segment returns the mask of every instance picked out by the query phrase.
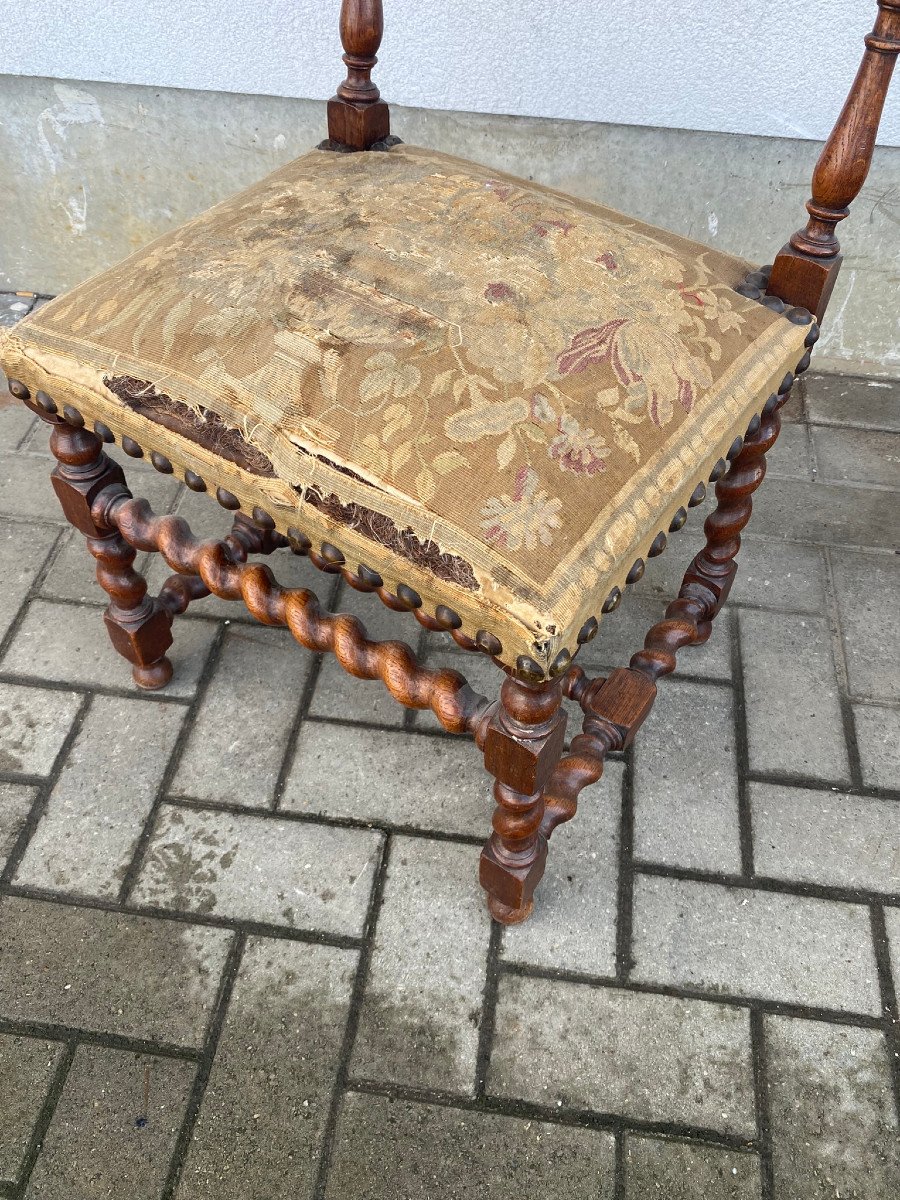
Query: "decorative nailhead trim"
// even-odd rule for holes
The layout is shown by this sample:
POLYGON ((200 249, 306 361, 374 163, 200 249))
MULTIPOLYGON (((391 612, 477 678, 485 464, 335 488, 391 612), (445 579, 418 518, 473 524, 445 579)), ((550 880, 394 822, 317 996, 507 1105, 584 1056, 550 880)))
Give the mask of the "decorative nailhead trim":
POLYGON ((618 607, 622 598, 622 592, 618 587, 614 587, 609 594, 601 608, 601 611, 604 615, 610 613, 618 607))
MULTIPOLYGON (((94 426, 94 431, 96 435, 100 437, 103 442, 107 444, 111 444, 115 443, 115 436, 110 428, 106 424, 101 421, 95 421, 94 426)), ((38 392, 38 397, 42 394, 38 392)))
MULTIPOLYGON (((42 391, 37 391, 35 398, 36 403, 46 414, 53 415, 58 412, 58 408, 54 400, 46 393, 42 391)), ((12 390, 10 385, 10 392, 12 390)))
POLYGON ((83 428, 85 423, 84 418, 79 410, 70 405, 65 405, 63 409, 63 416, 67 423, 76 428, 83 428))
POLYGON ((185 470, 184 481, 187 487, 194 492, 205 492, 207 488, 206 482, 198 474, 189 469, 185 470))
POLYGON ((221 487, 217 487, 216 492, 216 501, 224 508, 231 511, 239 510, 241 506, 238 498, 230 492, 221 487))
POLYGON ((811 364, 811 353, 809 349, 797 365, 795 369, 795 374, 800 375, 806 372, 809 368, 811 364))
POLYGON ((383 578, 378 572, 360 563, 357 570, 357 574, 360 579, 367 586, 376 589, 383 587, 383 578))
POLYGON ((783 379, 777 393, 781 396, 786 395, 791 389, 795 380, 793 373, 788 372, 783 379))
POLYGON ((783 400, 778 394, 772 394, 767 401, 763 409, 763 416, 769 417, 776 409, 782 405, 783 400))
POLYGON ((762 296, 761 288, 756 286, 749 282, 751 277, 749 275, 746 280, 738 284, 734 289, 737 293, 746 298, 752 300, 757 301, 761 300, 762 296))
POLYGON ((597 633, 599 628, 599 623, 595 617, 590 617, 582 627, 577 636, 578 645, 586 644, 593 640, 597 633))
POLYGON ((151 465, 159 472, 165 474, 173 474, 173 464, 163 455, 156 451, 152 451, 150 457, 151 465))
POLYGON ((475 639, 476 645, 482 650, 493 657, 499 656, 502 652, 502 644, 496 636, 488 631, 482 629, 477 631, 475 639))
POLYGON ((28 400, 30 397, 30 391, 24 384, 17 380, 8 380, 8 389, 11 395, 22 400, 28 400))
POLYGON ((438 605, 435 611, 435 618, 447 629, 459 629, 462 625, 462 620, 458 613, 445 605, 438 605))
POLYGON ((658 556, 663 553, 666 548, 667 542, 667 538, 665 532, 659 532, 648 551, 648 557, 653 558, 658 556))
POLYGON ((553 661, 549 669, 549 673, 551 677, 557 677, 568 669, 572 661, 572 656, 568 650, 562 649, 553 661))
POLYGON ((761 302, 767 309, 780 314, 785 312, 787 306, 780 298, 774 295, 766 295, 762 298, 761 302))
POLYGON ((761 424, 761 419, 760 415, 755 415, 747 426, 746 437, 752 437, 759 431, 761 424))
POLYGON ((132 438, 126 436, 122 438, 121 446, 125 454, 134 458, 142 458, 144 454, 142 447, 132 438))
POLYGON ((332 544, 327 542, 322 542, 320 548, 320 552, 323 559, 332 567, 339 567, 345 565, 345 556, 337 547, 332 544))
POLYGON ((797 325, 810 325, 813 321, 813 316, 807 309, 800 307, 793 307, 787 314, 788 320, 797 325))
POLYGON ((814 323, 811 328, 808 334, 804 344, 807 349, 812 349, 818 341, 820 337, 820 328, 818 323, 814 323))
POLYGON ((402 583, 397 586, 396 593, 398 598, 404 605, 410 609, 419 609, 422 605, 422 597, 410 586, 402 583))
POLYGON ((292 552, 299 555, 306 555, 311 548, 311 540, 296 527, 289 527, 287 531, 287 535, 292 552))
POLYGON ((626 584, 631 585, 640 580, 644 573, 645 569, 645 564, 643 559, 639 558, 633 564, 626 578, 626 584))
POLYGON ((670 524, 669 529, 670 533, 679 531, 683 528, 687 520, 687 511, 684 507, 680 507, 674 515, 670 524))
POLYGON ((706 498, 707 490, 704 483, 700 483, 694 490, 688 502, 688 507, 695 507, 703 503, 706 498))
POLYGON ((728 451, 726 456, 729 461, 733 461, 740 453, 743 447, 743 438, 739 436, 734 441, 728 451))
POLYGON ((725 459, 719 459, 715 464, 709 476, 709 481, 715 483, 719 481, 725 473, 728 465, 725 459))
POLYGON ((252 513, 252 520, 260 527, 267 530, 271 530, 275 528, 275 523, 272 517, 258 506, 253 508, 252 513))
POLYGON ((523 655, 518 657, 516 661, 516 671, 517 675, 527 682, 538 683, 543 681, 544 677, 544 673, 539 664, 529 657, 523 655))

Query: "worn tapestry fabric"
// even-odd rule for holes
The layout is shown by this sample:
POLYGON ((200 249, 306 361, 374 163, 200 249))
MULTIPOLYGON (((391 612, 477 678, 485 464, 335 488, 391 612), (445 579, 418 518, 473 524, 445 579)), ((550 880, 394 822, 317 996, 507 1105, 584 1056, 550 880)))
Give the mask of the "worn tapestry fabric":
POLYGON ((651 543, 803 353, 804 329, 733 291, 750 265, 606 209, 444 154, 402 145, 385 152, 348 154, 313 151, 39 310, 7 337, 2 358, 7 373, 168 456, 177 465, 269 512, 281 530, 294 527, 382 574, 387 584, 409 583, 433 606, 442 602, 460 613, 467 633, 486 628, 500 638, 506 663, 523 653, 546 666, 564 646, 574 652, 578 630, 651 543))

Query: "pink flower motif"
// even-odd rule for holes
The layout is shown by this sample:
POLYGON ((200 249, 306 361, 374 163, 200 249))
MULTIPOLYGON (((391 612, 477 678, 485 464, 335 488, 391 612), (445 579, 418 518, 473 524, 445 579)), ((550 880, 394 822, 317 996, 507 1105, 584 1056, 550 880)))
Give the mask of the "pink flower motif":
POLYGON ((613 272, 618 270, 618 265, 617 261, 610 251, 608 251, 597 257, 596 261, 608 271, 613 272))
POLYGON ((488 285, 484 291, 484 297, 491 302, 501 302, 514 300, 516 295, 512 288, 504 282, 496 282, 488 285))
POLYGON ((611 452, 603 437, 596 434, 592 428, 582 428, 573 417, 562 417, 558 423, 559 434, 553 441, 550 448, 550 457, 559 463, 561 469, 576 474, 592 476, 604 470, 606 466, 605 460, 611 452))
POLYGON ((485 188, 497 196, 501 201, 505 201, 509 199, 513 193, 513 188, 510 184, 491 179, 485 182, 485 188))
POLYGON ((531 226, 531 231, 536 233, 542 237, 546 237, 549 232, 555 228, 561 230, 564 237, 575 226, 571 223, 561 219, 547 219, 549 220, 534 222, 531 226))

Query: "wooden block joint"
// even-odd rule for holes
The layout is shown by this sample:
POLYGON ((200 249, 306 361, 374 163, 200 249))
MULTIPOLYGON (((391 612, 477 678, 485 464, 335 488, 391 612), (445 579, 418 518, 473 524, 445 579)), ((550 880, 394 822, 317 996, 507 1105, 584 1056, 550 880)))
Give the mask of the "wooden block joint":
POLYGON ((539 793, 548 781, 562 753, 564 745, 567 718, 565 712, 559 712, 551 730, 543 737, 530 739, 515 736, 502 725, 499 712, 494 718, 488 730, 484 748, 485 768, 494 778, 523 795, 530 796, 539 793))
POLYGON ((388 104, 381 100, 365 105, 357 105, 336 96, 328 101, 327 111, 329 136, 331 140, 358 150, 366 150, 374 144, 390 136, 390 120, 388 104))
POLYGON ((608 722, 616 728, 622 740, 623 749, 631 744, 636 733, 650 712, 657 694, 656 684, 643 673, 629 668, 619 668, 613 671, 593 697, 590 704, 590 713, 608 722))

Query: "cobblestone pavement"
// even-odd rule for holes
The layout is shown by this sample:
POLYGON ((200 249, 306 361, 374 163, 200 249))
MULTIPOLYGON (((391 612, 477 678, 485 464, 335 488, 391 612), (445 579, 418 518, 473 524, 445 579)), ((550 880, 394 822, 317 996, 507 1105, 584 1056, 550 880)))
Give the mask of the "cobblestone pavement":
MULTIPOLYGON (((900 576, 900 385, 813 376, 792 406, 746 541, 735 595, 706 648, 686 651, 635 748, 583 797, 580 816, 555 836, 534 920, 505 933, 489 925, 474 872, 492 806, 475 750, 393 704, 379 685, 353 680, 216 599, 197 604, 177 625, 174 684, 159 695, 139 695, 105 638, 101 596, 80 536, 63 524, 49 485, 46 434, 20 406, 0 410, 0 923, 0 1196, 50 1199, 175 1197, 179 1200, 423 1200, 543 1197, 590 1200, 896 1200, 900 1193, 897 1106, 900 1095, 900 576)), ((584 657, 596 669, 627 661, 700 539, 696 520, 650 570, 584 657)), ((363 616, 377 635, 411 636, 410 624, 285 554, 278 573, 363 616)), ((178 509, 206 536, 225 528, 217 505, 126 459, 132 485, 159 509, 178 509)), ((466 657, 477 687, 491 687, 493 671, 466 657)), ((155 588, 167 573, 158 558, 145 565, 155 588)))

